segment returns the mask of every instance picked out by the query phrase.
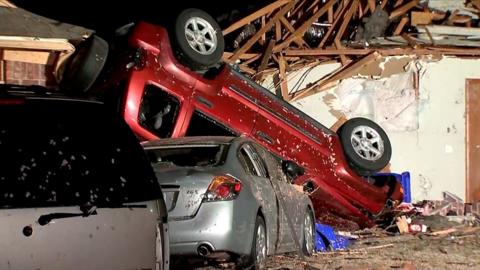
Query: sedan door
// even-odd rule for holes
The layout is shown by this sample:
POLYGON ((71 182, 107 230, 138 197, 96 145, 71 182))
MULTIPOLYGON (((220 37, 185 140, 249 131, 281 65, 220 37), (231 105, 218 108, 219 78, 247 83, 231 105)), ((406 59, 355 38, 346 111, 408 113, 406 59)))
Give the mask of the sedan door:
POLYGON ((296 251, 296 246, 294 238, 295 237, 300 240, 301 226, 302 228, 304 214, 307 206, 305 203, 305 195, 297 191, 289 182, 281 167, 281 160, 275 157, 263 148, 257 145, 257 149, 261 157, 265 162, 269 172, 270 177, 279 201, 280 212, 283 214, 280 217, 281 222, 280 223, 282 235, 280 243, 282 252, 287 252, 296 251), (288 219, 289 219, 294 228, 295 232, 292 232, 288 219))

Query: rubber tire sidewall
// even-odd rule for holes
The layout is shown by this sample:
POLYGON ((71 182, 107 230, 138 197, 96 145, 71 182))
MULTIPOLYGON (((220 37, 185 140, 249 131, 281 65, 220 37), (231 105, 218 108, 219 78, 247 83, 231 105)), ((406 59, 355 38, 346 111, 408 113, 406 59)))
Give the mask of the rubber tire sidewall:
POLYGON ((178 60, 193 70, 205 70, 218 64, 222 58, 224 50, 224 39, 220 27, 213 17, 212 17, 207 13, 199 9, 190 8, 192 9, 187 9, 181 12, 178 16, 173 27, 173 39, 175 47, 175 52, 177 56, 178 60), (185 23, 192 17, 199 17, 205 19, 215 29, 217 41, 217 47, 213 53, 209 55, 202 55, 191 48, 185 36, 185 23))
POLYGON ((339 136, 345 156, 351 168, 361 175, 371 175, 386 167, 390 161, 392 153, 391 143, 385 131, 376 123, 368 119, 359 117, 350 119, 342 125, 337 132, 339 136), (367 160, 358 155, 353 148, 351 141, 351 135, 354 128, 360 126, 367 126, 376 130, 379 134, 383 141, 384 147, 384 153, 380 158, 374 161, 367 160))
MULTIPOLYGON (((252 246, 250 257, 250 262, 253 267, 252 269, 257 270, 262 269, 266 269, 266 265, 264 265, 264 268, 259 268, 261 267, 257 264, 256 257, 256 241, 257 235, 256 233, 259 226, 263 226, 265 233, 265 245, 267 248, 267 232, 265 223, 264 219, 260 216, 258 216, 257 215, 255 224, 253 237, 252 246)), ((268 248, 266 254, 267 256, 268 254, 268 248)))
MULTIPOLYGON (((305 214, 305 215, 310 215, 312 222, 312 238, 313 248, 313 252, 315 252, 315 240, 316 236, 315 229, 315 222, 313 213, 308 207, 305 214)), ((310 256, 314 254, 309 253, 306 247, 307 243, 306 241, 305 230, 304 225, 305 227, 305 225, 303 221, 302 230, 302 251, 305 257, 306 256, 310 256)), ((306 216, 304 218, 304 222, 305 220, 306 216)))
POLYGON ((88 92, 99 76, 103 69, 106 63, 108 55, 109 47, 107 42, 101 38, 95 35, 94 35, 82 43, 66 65, 62 79, 59 86, 65 91, 76 93, 83 93, 88 92))

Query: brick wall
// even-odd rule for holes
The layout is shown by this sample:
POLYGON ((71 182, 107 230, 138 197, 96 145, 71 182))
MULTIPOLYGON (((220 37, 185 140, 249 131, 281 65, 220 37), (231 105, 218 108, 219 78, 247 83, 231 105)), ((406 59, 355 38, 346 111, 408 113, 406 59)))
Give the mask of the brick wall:
POLYGON ((56 84, 53 74, 53 67, 41 64, 30 63, 14 61, 4 61, 4 75, 5 83, 9 84, 28 85, 35 85, 50 86, 56 84))

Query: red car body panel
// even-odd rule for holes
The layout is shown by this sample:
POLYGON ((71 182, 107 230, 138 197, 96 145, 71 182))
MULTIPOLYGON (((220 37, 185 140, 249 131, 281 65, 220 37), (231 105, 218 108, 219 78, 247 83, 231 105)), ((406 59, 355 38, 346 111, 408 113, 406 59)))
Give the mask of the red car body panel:
POLYGON ((180 64, 175 58, 166 29, 162 27, 142 22, 136 26, 128 41, 131 48, 141 48, 144 53, 142 67, 131 68, 126 71, 124 67, 120 67, 123 79, 127 81, 123 116, 130 126, 142 139, 151 140, 159 138, 139 124, 139 109, 146 85, 156 85, 180 100, 178 118, 171 137, 184 137, 194 110, 198 110, 240 134, 248 136, 285 159, 293 160, 306 169, 306 174, 296 180, 299 185, 308 180, 314 184, 315 190, 311 195, 315 208, 316 216, 326 223, 335 224, 335 220, 329 220, 328 213, 349 218, 362 226, 370 226, 374 224, 372 216, 381 212, 385 207, 387 201, 400 201, 403 195, 401 185, 397 183, 393 186, 377 186, 370 184, 352 170, 347 163, 338 135, 274 96, 266 90, 260 90, 236 71, 227 66, 220 70, 213 79, 208 79, 180 64))

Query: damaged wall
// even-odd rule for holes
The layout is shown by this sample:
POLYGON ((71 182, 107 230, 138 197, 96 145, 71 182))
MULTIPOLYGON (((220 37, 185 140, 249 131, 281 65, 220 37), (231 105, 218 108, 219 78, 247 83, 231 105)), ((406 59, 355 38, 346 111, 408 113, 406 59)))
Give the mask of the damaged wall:
MULTIPOLYGON (((343 114, 348 118, 359 116, 367 117, 379 123, 386 131, 392 141, 393 153, 391 163, 392 172, 411 171, 411 188, 413 201, 428 199, 442 199, 442 191, 449 191, 465 200, 465 80, 471 78, 480 78, 480 62, 476 59, 466 59, 450 57, 417 59, 403 56, 404 57, 390 57, 359 70, 359 76, 343 80, 330 89, 293 102, 294 105, 328 127, 332 126, 343 114)), ((301 76, 296 75, 294 79, 289 76, 289 84, 295 85, 301 76)), ((324 75, 325 69, 317 69, 316 80, 324 75)), ((301 82, 309 83, 308 79, 301 82)))

